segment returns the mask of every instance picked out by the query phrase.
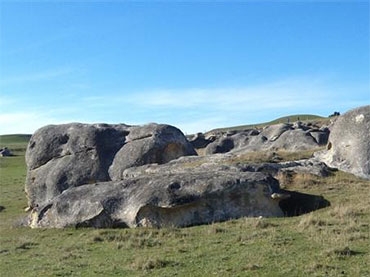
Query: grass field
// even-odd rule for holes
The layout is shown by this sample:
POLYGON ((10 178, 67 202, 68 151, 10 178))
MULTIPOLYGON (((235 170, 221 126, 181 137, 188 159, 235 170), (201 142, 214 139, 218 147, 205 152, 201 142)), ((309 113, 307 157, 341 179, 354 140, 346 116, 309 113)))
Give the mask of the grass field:
POLYGON ((6 143, 17 146, 17 155, 12 157, 0 157, 0 206, 5 207, 0 213, 0 276, 153 276, 370 276, 369 232, 370 220, 369 182, 341 172, 335 172, 332 176, 322 179, 309 175, 297 175, 289 179, 282 178, 284 188, 312 194, 322 195, 331 202, 331 206, 314 212, 296 217, 276 218, 243 218, 226 222, 180 229, 181 228, 151 229, 146 228, 130 229, 32 229, 19 226, 20 219, 27 214, 23 211, 27 204, 23 190, 26 168, 24 161, 25 142, 19 144, 14 137, 6 143))
POLYGON ((31 136, 31 135, 22 134, 20 135, 1 135, 0 138, 0 148, 8 147, 8 148, 12 150, 13 154, 17 154, 18 151, 20 155, 24 155, 25 146, 28 142, 31 136))

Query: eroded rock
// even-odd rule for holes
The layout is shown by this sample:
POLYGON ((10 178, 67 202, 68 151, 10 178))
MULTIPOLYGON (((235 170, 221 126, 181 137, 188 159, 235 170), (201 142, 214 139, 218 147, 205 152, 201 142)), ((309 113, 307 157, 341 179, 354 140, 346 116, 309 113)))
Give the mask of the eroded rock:
POLYGON ((329 133, 329 129, 325 128, 319 129, 319 127, 305 125, 303 122, 297 122, 292 124, 284 123, 267 126, 260 131, 254 130, 240 131, 228 134, 224 134, 220 136, 213 142, 207 145, 204 152, 208 155, 219 153, 226 153, 232 151, 237 151, 241 150, 250 152, 272 150, 278 150, 297 151, 317 148, 321 146, 326 145, 329 133))
MULTIPOLYGON (((289 142, 290 132, 295 132, 316 145, 317 142, 310 133, 312 129, 300 126, 282 125, 263 133, 253 130, 226 134, 222 147, 229 148, 228 139, 238 151, 222 151, 227 153, 196 157, 196 152, 179 129, 168 125, 151 124, 139 126, 96 124, 92 125, 75 123, 55 126, 47 126, 37 131, 31 139, 27 150, 26 159, 28 167, 26 189, 31 209, 29 220, 30 227, 56 228, 89 226, 98 228, 109 227, 181 227, 209 223, 247 216, 277 217, 288 213, 290 205, 298 209, 301 195, 291 194, 287 191, 280 190, 278 181, 273 177, 282 171, 301 172, 325 176, 326 164, 314 159, 283 163, 276 162, 255 164, 235 163, 245 151, 256 147, 256 143, 271 146, 285 136, 284 141, 289 142)), ((306 200, 312 198, 304 196, 306 200)), ((303 210, 309 210, 308 206, 303 210)))
POLYGON ((186 138, 180 130, 172 126, 166 125, 151 124, 140 127, 133 127, 129 128, 130 133, 127 137, 127 141, 117 153, 109 169, 109 173, 112 180, 118 180, 122 179, 122 172, 128 168, 152 163, 163 164, 182 156, 197 155, 192 145, 188 142, 186 138))
POLYGON ((360 177, 370 179, 370 106, 363 106, 349 111, 338 117, 334 123, 330 133, 327 150, 317 154, 318 159, 324 162, 328 165, 353 174, 360 177))
POLYGON ((208 223, 246 216, 282 216, 283 212, 278 205, 279 201, 273 200, 270 195, 279 191, 279 183, 268 174, 253 172, 217 171, 193 172, 190 168, 185 172, 176 174, 163 172, 146 174, 116 182, 106 182, 71 188, 54 198, 48 203, 33 210, 31 217, 31 227, 49 227, 60 228, 70 226, 119 227, 136 227, 140 226, 153 227, 180 227, 208 223))
POLYGON ((167 125, 152 124, 140 126, 97 124, 89 124, 73 123, 60 125, 49 125, 38 130, 31 138, 26 153, 26 161, 28 168, 25 188, 28 198, 30 207, 41 206, 64 191, 72 187, 115 179, 119 179, 120 172, 128 167, 141 165, 149 163, 164 163, 184 155, 196 155, 195 151, 178 128, 167 125))

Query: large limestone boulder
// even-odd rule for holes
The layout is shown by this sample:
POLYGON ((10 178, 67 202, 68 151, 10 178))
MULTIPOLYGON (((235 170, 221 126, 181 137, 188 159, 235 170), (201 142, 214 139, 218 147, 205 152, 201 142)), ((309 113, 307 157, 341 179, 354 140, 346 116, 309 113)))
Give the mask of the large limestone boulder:
POLYGON ((130 133, 126 138, 126 142, 116 155, 109 170, 109 173, 112 180, 120 180, 122 176, 122 172, 126 169, 131 167, 154 163, 163 164, 182 156, 197 155, 192 145, 188 141, 182 132, 178 129, 172 126, 166 125, 150 124, 140 127, 133 127, 129 129, 130 133))
MULTIPOLYGON (((29 226, 36 228, 41 227, 56 228, 88 226, 97 227, 181 227, 209 223, 247 216, 275 217, 290 213, 290 203, 294 204, 294 211, 301 210, 299 206, 301 199, 309 201, 314 198, 316 208, 327 205, 323 198, 297 194, 292 199, 288 191, 280 190, 278 181, 271 176, 281 171, 311 172, 321 174, 324 165, 304 162, 289 163, 243 164, 234 162, 242 154, 235 152, 196 157, 193 149, 179 129, 166 125, 151 124, 143 126, 112 125, 100 124, 90 125, 77 123, 54 126, 47 126, 37 131, 31 139, 27 151, 26 158, 28 169, 26 188, 32 210, 29 217, 29 226)), ((266 137, 253 133, 247 140, 268 140, 266 137)), ((311 211, 312 207, 308 205, 303 211, 311 211)), ((229 134, 230 138, 239 134, 229 134)))
POLYGON ((330 166, 337 168, 343 171, 351 173, 360 177, 370 179, 370 106, 363 106, 347 112, 337 118, 333 125, 331 130, 327 147, 327 150, 322 153, 318 154, 318 158, 330 166))
POLYGON ((30 140, 26 153, 26 162, 28 169, 25 189, 27 194, 30 207, 34 207, 48 201, 70 187, 74 187, 84 184, 110 180, 108 169, 117 151, 124 145, 126 137, 128 133, 128 126, 124 125, 111 125, 97 124, 93 125, 76 123, 71 124, 55 125, 46 126, 36 131, 30 140))
POLYGON ((193 147, 197 149, 204 148, 209 144, 215 140, 215 138, 214 137, 208 138, 207 139, 203 133, 198 133, 196 134, 188 137, 189 142, 193 145, 193 147))
POLYGON ((235 148, 235 143, 236 139, 232 137, 222 137, 213 143, 209 144, 206 148, 205 152, 207 155, 219 153, 226 153, 230 151, 235 148))
POLYGON ((42 205, 69 188, 94 183, 119 179, 119 169, 151 163, 164 163, 183 155, 190 155, 197 154, 180 131, 172 126, 153 124, 138 126, 98 124, 89 124, 74 123, 59 125, 49 125, 38 130, 31 138, 26 153, 26 161, 28 168, 25 190, 27 194, 30 208, 42 205))
POLYGON ((207 145, 204 152, 209 155, 217 153, 226 153, 231 151, 242 150, 248 152, 252 151, 279 150, 279 149, 291 151, 295 151, 313 149, 326 145, 329 133, 329 129, 325 128, 320 129, 316 127, 308 126, 299 121, 293 124, 286 124, 284 123, 272 125, 266 127, 260 131, 254 130, 237 132, 233 134, 225 134, 219 137, 213 142, 207 145))
POLYGON ((289 130, 293 130, 293 128, 292 124, 289 124, 281 123, 279 124, 271 125, 264 128, 261 132, 261 136, 267 137, 266 138, 270 141, 274 141, 278 139, 283 133, 289 130))
POLYGON ((282 149, 290 151, 295 151, 312 149, 316 148, 320 146, 313 137, 310 132, 305 131, 301 129, 296 129, 292 130, 289 130, 281 134, 277 140, 272 142, 270 146, 269 145, 269 149, 282 149))
POLYGON ((189 167, 185 172, 167 173, 159 167, 153 172, 119 181, 98 183, 71 188, 54 198, 48 203, 33 210, 30 221, 31 227, 50 227, 55 228, 87 226, 99 227, 181 227, 209 223, 247 216, 284 216, 278 201, 271 196, 276 195, 279 189, 277 181, 267 174, 258 172, 242 172, 223 170, 194 171, 189 167))

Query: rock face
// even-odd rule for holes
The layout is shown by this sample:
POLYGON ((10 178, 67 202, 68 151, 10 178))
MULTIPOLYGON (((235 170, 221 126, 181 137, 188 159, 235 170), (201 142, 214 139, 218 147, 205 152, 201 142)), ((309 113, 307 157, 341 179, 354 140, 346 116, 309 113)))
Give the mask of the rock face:
POLYGON ((253 151, 274 150, 282 149, 292 151, 312 149, 321 146, 326 145, 329 134, 329 129, 306 125, 300 122, 297 122, 293 124, 285 124, 285 123, 268 126, 261 130, 249 130, 236 132, 222 135, 213 142, 207 145, 205 151, 207 155, 218 153, 226 153, 233 150, 253 151))
POLYGON ((95 124, 91 125, 87 124, 74 123, 62 125, 52 125, 41 128, 31 137, 26 153, 26 161, 28 168, 25 188, 28 198, 30 207, 42 206, 53 198, 69 188, 77 186, 115 179, 119 179, 119 171, 129 167, 152 163, 163 163, 180 156, 197 154, 181 132, 177 128, 166 125, 151 124, 142 126, 95 124))
POLYGON ((318 158, 328 165, 364 178, 370 179, 370 106, 363 106, 350 111, 338 117, 333 126, 329 137, 329 141, 327 147, 327 151, 318 154, 318 158))
POLYGON ((198 133, 188 138, 189 142, 193 145, 193 147, 198 149, 200 148, 204 148, 209 144, 215 140, 215 138, 205 138, 204 134, 202 133, 198 133))
POLYGON ((142 126, 95 124, 91 125, 75 123, 73 124, 47 126, 38 130, 31 138, 26 154, 27 169, 26 190, 31 210, 29 218, 29 226, 36 228, 41 227, 56 228, 90 226, 99 228, 104 227, 181 227, 208 223, 247 216, 276 217, 302 210, 299 204, 303 201, 310 202, 313 198, 315 205, 305 205, 304 211, 328 205, 323 198, 300 194, 291 194, 287 191, 280 190, 278 181, 273 176, 282 171, 290 172, 294 171, 324 176, 327 172, 326 165, 316 160, 279 163, 247 164, 231 162, 239 159, 244 146, 252 147, 256 143, 263 144, 277 142, 281 137, 287 136, 278 143, 289 142, 291 132, 295 132, 310 142, 315 140, 309 133, 311 129, 301 126, 281 125, 259 131, 233 132, 228 134, 216 144, 210 143, 215 139, 198 136, 194 141, 208 147, 216 147, 216 152, 228 152, 223 154, 196 156, 196 151, 179 129, 168 125, 150 124, 142 126), (288 211, 293 204, 295 211, 288 211))
POLYGON ((142 174, 138 177, 128 178, 121 181, 100 183, 71 188, 53 199, 48 204, 33 210, 30 227, 53 227, 60 228, 70 226, 116 227, 136 227, 140 226, 153 227, 180 227, 208 223, 246 216, 282 216, 283 212, 278 205, 278 201, 271 199, 271 195, 274 190, 278 190, 278 182, 268 175, 262 173, 223 171, 192 172, 190 168, 185 172, 176 174, 163 172, 142 174))
POLYGON ((122 147, 115 156, 112 165, 110 166, 109 173, 112 180, 120 180, 123 171, 127 168, 154 163, 163 164, 182 156, 193 155, 197 155, 194 149, 180 130, 172 126, 165 125, 150 124, 139 128, 131 128, 130 132, 126 138, 127 142, 122 147))

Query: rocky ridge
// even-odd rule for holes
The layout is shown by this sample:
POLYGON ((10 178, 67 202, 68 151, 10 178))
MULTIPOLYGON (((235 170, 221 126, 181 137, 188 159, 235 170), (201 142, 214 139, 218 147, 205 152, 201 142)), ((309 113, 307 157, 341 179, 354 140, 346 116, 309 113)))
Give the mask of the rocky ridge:
MULTIPOLYGON (((179 129, 169 125, 151 124, 140 126, 97 124, 75 124, 47 126, 37 131, 31 139, 27 150, 26 159, 28 167, 26 190, 31 211, 28 224, 32 227, 62 228, 70 226, 115 227, 135 227, 144 226, 155 227, 176 226, 181 227, 226 220, 246 216, 272 216, 295 215, 294 209, 308 212, 330 204, 322 197, 291 192, 280 189, 276 176, 283 172, 290 172, 314 174, 320 176, 327 176, 331 170, 321 157, 328 155, 332 147, 323 154, 304 160, 281 162, 273 153, 280 149, 291 151, 310 149, 314 149, 325 144, 328 139, 333 144, 338 144, 337 140, 331 140, 330 128, 313 126, 300 123, 275 125, 259 130, 249 130, 210 137, 198 134, 188 141, 179 129), (246 153, 263 150, 272 153, 272 159, 261 163, 239 162, 246 153), (203 149, 206 155, 198 156, 194 148, 203 149)), ((364 119, 359 123, 364 124, 368 117, 364 115, 364 119)))
POLYGON ((316 154, 316 158, 324 162, 329 166, 337 168, 343 171, 351 173, 362 178, 370 179, 370 106, 364 106, 349 111, 341 116, 339 116, 332 128, 326 150, 316 154))
POLYGON ((283 123, 267 126, 261 129, 249 129, 238 131, 234 131, 224 132, 207 135, 199 133, 189 138, 189 140, 195 148, 205 148, 205 153, 209 155, 217 153, 225 153, 238 150, 247 151, 259 151, 284 149, 290 151, 297 151, 311 149, 323 146, 327 144, 330 131, 328 127, 324 126, 318 126, 314 124, 297 121, 294 123, 283 123))

